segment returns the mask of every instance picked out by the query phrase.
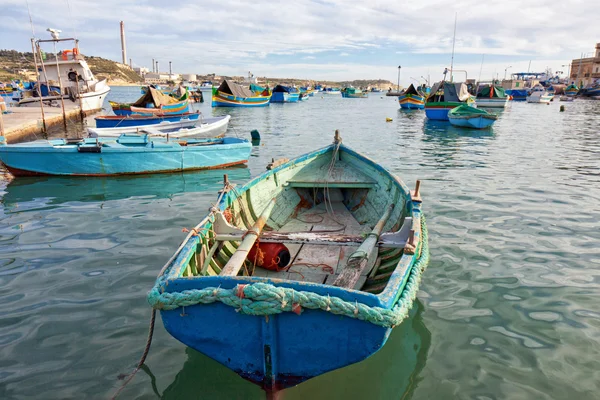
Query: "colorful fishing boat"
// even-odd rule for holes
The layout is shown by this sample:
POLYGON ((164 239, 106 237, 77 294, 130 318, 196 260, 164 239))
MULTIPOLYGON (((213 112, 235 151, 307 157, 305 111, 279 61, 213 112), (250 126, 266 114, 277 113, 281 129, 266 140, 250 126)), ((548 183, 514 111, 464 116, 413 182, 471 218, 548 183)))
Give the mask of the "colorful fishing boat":
POLYGON ((449 121, 452 125, 465 128, 484 129, 490 127, 497 120, 497 116, 484 110, 476 108, 463 104, 449 111, 448 116, 449 121))
POLYGON ((271 95, 265 92, 261 94, 257 94, 245 87, 243 87, 229 80, 224 80, 219 87, 213 90, 212 101, 212 107, 258 107, 269 106, 271 95))
POLYGON ((145 92, 139 99, 132 103, 120 103, 109 101, 114 114, 118 116, 125 116, 133 114, 147 115, 160 114, 180 114, 189 112, 189 92, 184 88, 177 92, 176 97, 166 94, 155 88, 151 87, 147 87, 145 92))
POLYGON ((297 88, 282 85, 278 85, 273 88, 271 98, 271 103, 295 103, 299 101, 300 92, 297 88))
POLYGON ((123 134, 150 134, 154 136, 169 136, 173 138, 208 138, 223 137, 227 130, 231 116, 227 115, 219 117, 204 118, 193 120, 187 120, 176 122, 165 122, 154 125, 147 125, 128 127, 102 128, 88 128, 88 137, 118 137, 123 134))
POLYGON ((195 112, 193 113, 188 113, 168 115, 155 115, 149 116, 132 114, 128 115, 108 116, 101 116, 95 117, 96 128, 126 128, 153 125, 169 122, 179 122, 190 121, 194 124, 200 117, 200 112, 195 112))
POLYGON ((526 101, 528 94, 528 90, 526 89, 506 89, 505 92, 506 95, 509 96, 512 101, 518 101, 516 102, 522 101, 526 101))
POLYGON ((504 89, 500 85, 490 84, 484 84, 479 86, 476 97, 476 103, 478 107, 497 108, 505 108, 509 102, 509 98, 506 94, 504 89))
POLYGON ((309 100, 309 96, 308 92, 301 92, 299 95, 299 101, 305 101, 309 100))
POLYGON ((328 87, 328 88, 323 89, 321 93, 326 95, 333 96, 338 96, 341 94, 341 90, 337 88, 332 88, 328 87))
POLYGON ((240 187, 234 187, 226 180, 216 204, 190 233, 161 271, 155 285, 148 295, 148 301, 161 315, 166 330, 184 344, 208 356, 268 391, 274 391, 298 384, 308 379, 365 359, 380 349, 386 342, 392 328, 402 323, 412 306, 428 256, 427 231, 422 213, 418 182, 414 192, 380 165, 344 145, 336 131, 334 144, 291 160, 275 160, 267 166, 267 171, 240 187))
POLYGON ((399 99, 400 109, 424 109, 425 103, 425 98, 424 94, 419 91, 411 84, 408 88, 400 94, 399 99))
POLYGON ((435 84, 432 88, 431 93, 425 104, 425 112, 428 119, 435 120, 448 121, 448 111, 463 104, 473 104, 474 102, 468 91, 466 83, 455 83, 442 81, 435 84))
POLYGON ((342 89, 341 92, 343 98, 368 98, 368 92, 366 91, 352 87, 349 87, 342 89))
POLYGON ((578 94, 579 90, 578 86, 573 83, 571 84, 565 88, 565 95, 571 97, 575 96, 578 94))
POLYGON ((0 136, 0 160, 13 176, 58 175, 81 176, 100 176, 178 172, 190 170, 221 168, 246 163, 251 152, 251 144, 246 140, 228 137, 220 139, 189 139, 169 140, 169 138, 154 138, 147 134, 142 135, 122 135, 117 139, 105 138, 66 140, 68 139, 43 140, 7 145, 4 137, 0 136))

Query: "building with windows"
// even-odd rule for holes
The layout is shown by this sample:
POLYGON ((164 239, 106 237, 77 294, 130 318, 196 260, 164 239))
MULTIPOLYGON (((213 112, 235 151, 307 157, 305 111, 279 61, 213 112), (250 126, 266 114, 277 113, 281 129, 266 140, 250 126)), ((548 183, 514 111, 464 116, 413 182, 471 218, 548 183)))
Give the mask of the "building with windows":
MULTIPOLYGON (((589 85, 597 79, 600 79, 600 43, 597 43, 592 57, 581 58, 572 60, 570 74, 570 83, 573 82, 580 87, 584 87, 589 85)), ((586 53, 587 55, 591 53, 586 53)))

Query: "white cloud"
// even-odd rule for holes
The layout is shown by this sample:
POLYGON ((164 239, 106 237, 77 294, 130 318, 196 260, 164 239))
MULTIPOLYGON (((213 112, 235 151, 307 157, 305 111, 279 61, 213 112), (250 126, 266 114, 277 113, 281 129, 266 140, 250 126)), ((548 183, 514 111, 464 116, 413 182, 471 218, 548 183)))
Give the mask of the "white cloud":
POLYGON ((308 60, 316 59, 316 57, 314 56, 306 56, 304 57, 303 58, 303 59, 308 60))
MULTIPOLYGON (((576 0, 548 5, 547 0, 505 0, 492 6, 488 2, 479 0, 457 0, 450 4, 444 0, 427 0, 401 5, 396 0, 375 0, 360 4, 350 0, 297 0, 282 7, 281 3, 264 0, 249 2, 238 0, 205 0, 201 3, 173 0, 167 3, 153 0, 70 0, 71 16, 64 2, 29 0, 37 36, 46 36, 45 29, 50 26, 63 30, 63 36, 76 35, 80 38, 83 52, 120 60, 119 20, 125 20, 129 56, 138 65, 149 65, 152 58, 160 59, 163 66, 171 60, 179 72, 226 72, 235 70, 238 75, 249 69, 262 76, 269 73, 288 76, 314 73, 314 78, 345 79, 353 73, 355 78, 386 78, 395 81, 397 69, 392 61, 387 67, 381 59, 390 54, 400 54, 415 66, 413 71, 403 67, 402 74, 423 76, 427 70, 441 69, 448 64, 454 26, 454 11, 458 16, 456 43, 456 61, 483 54, 506 60, 493 68, 484 65, 484 74, 492 75, 494 69, 504 71, 502 64, 515 66, 518 60, 530 58, 541 64, 552 61, 554 69, 583 52, 591 51, 598 36, 594 24, 589 23, 589 15, 597 15, 597 5, 593 1, 576 0), (317 53, 321 63, 325 63, 347 55, 349 50, 357 64, 350 65, 313 63, 314 70, 294 61, 299 54, 305 60, 314 60, 317 53), (278 56, 277 65, 267 62, 270 56, 278 56)), ((0 48, 16 48, 28 52, 30 32, 26 7, 22 0, 1 0, 5 24, 0 29, 0 48)), ((479 74, 479 65, 473 62, 468 71, 479 74)))

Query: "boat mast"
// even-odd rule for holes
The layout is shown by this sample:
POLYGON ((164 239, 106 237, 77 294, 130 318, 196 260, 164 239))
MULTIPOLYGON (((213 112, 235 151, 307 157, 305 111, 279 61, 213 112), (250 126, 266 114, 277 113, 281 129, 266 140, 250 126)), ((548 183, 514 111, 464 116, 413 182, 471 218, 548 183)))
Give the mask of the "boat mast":
POLYGON ((481 77, 482 71, 484 60, 484 54, 482 54, 482 59, 480 69, 479 76, 477 82, 478 86, 481 80, 481 77))
POLYGON ((451 63, 450 72, 450 82, 453 82, 453 73, 452 75, 453 69, 454 54, 455 48, 456 29, 457 19, 457 13, 455 13, 455 18, 454 31, 452 49, 451 63))
MULTIPOLYGON (((32 52, 34 63, 36 73, 39 73, 36 54, 35 47, 34 43, 35 39, 34 25, 33 24, 29 6, 28 1, 26 0, 26 4, 28 12, 30 24, 32 32, 32 37, 31 42, 32 48, 32 52)), ((45 118, 44 106, 43 105, 41 90, 39 79, 39 74, 38 77, 37 92, 40 99, 40 104, 42 120, 42 131, 45 135, 47 132, 47 128, 45 118)))

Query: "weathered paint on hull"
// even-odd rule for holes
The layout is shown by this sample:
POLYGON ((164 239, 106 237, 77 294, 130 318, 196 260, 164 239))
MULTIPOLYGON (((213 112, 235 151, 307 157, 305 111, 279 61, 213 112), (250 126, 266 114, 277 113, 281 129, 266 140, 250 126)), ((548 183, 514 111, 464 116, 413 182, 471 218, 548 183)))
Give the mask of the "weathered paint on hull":
POLYGON ((482 116, 476 116, 469 118, 457 118, 449 117, 450 123, 455 126, 468 128, 479 129, 484 129, 490 127, 495 121, 495 119, 489 119, 482 116))

